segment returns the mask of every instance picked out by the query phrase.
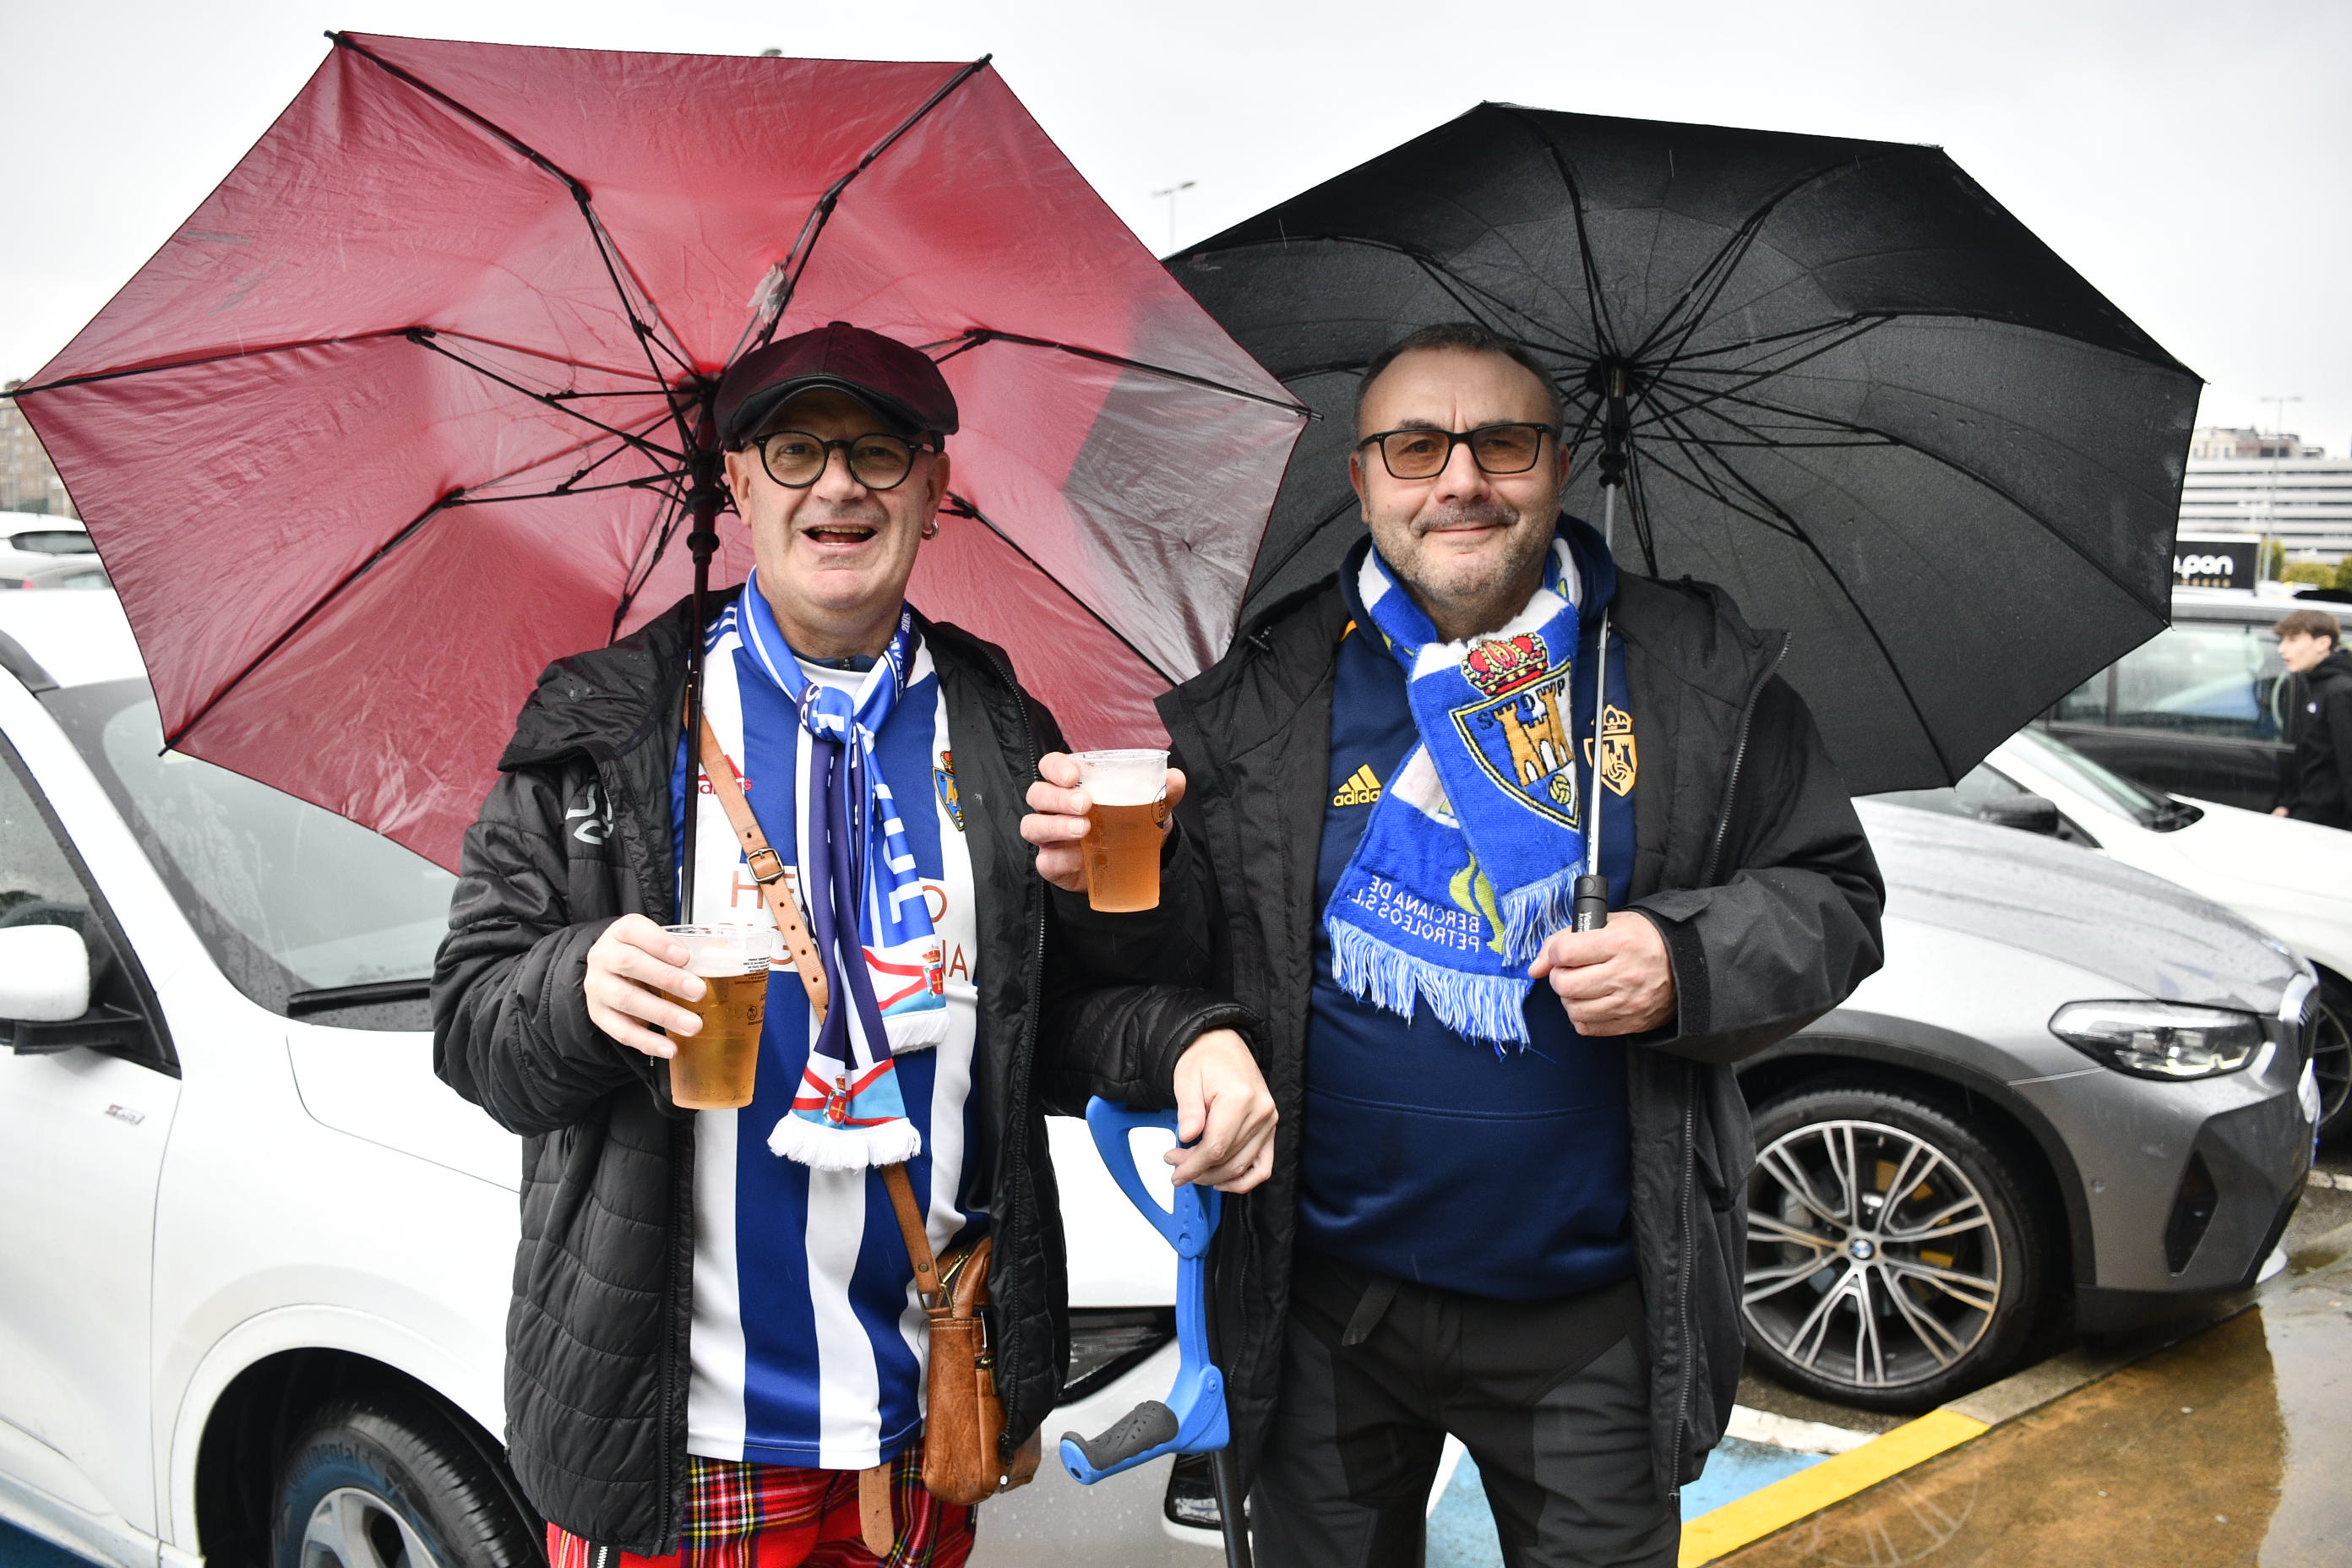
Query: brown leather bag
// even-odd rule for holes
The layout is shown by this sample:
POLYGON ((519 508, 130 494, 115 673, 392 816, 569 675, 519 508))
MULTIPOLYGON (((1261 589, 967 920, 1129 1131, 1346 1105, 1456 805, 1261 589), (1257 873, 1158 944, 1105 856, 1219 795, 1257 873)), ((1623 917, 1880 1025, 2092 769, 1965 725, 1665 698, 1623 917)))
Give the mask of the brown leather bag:
MULTIPOLYGON (((943 1502, 967 1507, 1033 1479, 1041 1456, 1040 1431, 1032 1430, 1008 1467, 1000 1458, 1004 1419, 981 1311, 987 1304, 992 1237, 937 1260, 903 1163, 882 1168, 929 1326, 923 1478, 926 1489, 943 1502)), ((794 899, 782 883, 782 863, 758 825, 731 763, 705 717, 698 743, 701 760, 821 1022, 831 1001, 822 965, 794 899)), ((862 1533, 875 1555, 887 1555, 896 1536, 888 1496, 888 1463, 861 1473, 862 1533)))

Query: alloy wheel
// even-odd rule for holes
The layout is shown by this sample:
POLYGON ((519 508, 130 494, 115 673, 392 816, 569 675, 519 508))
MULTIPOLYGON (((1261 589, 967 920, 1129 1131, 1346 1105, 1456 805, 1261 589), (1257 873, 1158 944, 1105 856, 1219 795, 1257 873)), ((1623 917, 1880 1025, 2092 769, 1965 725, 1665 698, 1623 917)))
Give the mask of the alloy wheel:
POLYGON ((414 1526, 384 1500, 360 1488, 345 1487, 331 1490, 316 1504, 306 1525, 299 1558, 301 1568, 442 1568, 414 1526))
POLYGON ((2317 1126, 2325 1135, 2337 1131, 2348 1096, 2352 1096, 2352 994, 2329 985, 2322 994, 2310 1059, 2322 1109, 2317 1126))
POLYGON ((1858 1390, 1893 1391, 1948 1373, 1977 1350, 1999 1307, 2005 1276, 2000 1237, 1979 1186, 1950 1156, 1919 1135, 1883 1122, 1843 1119, 1807 1122, 1777 1138, 1760 1152, 1748 1187, 1748 1238, 1743 1299, 1748 1325, 1780 1358, 1822 1380, 1858 1390))

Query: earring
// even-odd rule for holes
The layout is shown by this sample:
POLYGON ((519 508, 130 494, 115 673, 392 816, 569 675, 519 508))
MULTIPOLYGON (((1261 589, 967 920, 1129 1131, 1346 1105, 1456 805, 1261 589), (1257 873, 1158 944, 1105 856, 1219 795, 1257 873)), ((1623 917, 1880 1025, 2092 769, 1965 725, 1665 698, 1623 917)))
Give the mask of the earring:
POLYGON ((934 539, 940 531, 939 525, 934 521, 924 525, 920 531, 920 537, 925 540, 934 539))

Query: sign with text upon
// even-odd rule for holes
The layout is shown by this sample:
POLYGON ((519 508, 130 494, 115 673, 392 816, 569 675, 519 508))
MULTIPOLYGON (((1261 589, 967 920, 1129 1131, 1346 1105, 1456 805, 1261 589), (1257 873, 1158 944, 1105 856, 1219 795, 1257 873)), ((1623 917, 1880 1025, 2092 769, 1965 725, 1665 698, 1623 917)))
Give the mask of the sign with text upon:
POLYGON ((2177 538, 2173 556, 2173 585, 2177 587, 2224 588, 2252 590, 2256 584, 2261 541, 2253 536, 2194 536, 2183 534, 2177 538))

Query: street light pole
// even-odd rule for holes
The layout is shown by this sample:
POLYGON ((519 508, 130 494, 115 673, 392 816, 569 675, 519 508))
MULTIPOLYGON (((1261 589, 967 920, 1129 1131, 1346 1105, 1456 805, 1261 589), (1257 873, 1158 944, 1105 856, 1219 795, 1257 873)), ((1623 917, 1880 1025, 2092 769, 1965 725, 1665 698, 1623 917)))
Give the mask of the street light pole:
POLYGON ((1187 180, 1150 193, 1155 199, 1165 198, 1167 202, 1168 231, 1167 249, 1171 252, 1175 247, 1176 227, 1176 197, 1179 193, 1193 188, 1197 182, 1187 180))
MULTIPOLYGON (((2276 530, 2278 520, 2278 483, 2279 465, 2284 459, 2284 407, 2286 404, 2303 401, 2301 395, 2285 395, 2262 397, 2258 401, 2273 407, 2273 435, 2275 442, 2270 459, 2265 507, 2265 537, 2276 530)), ((2281 563, 2284 571, 2284 542, 2281 534, 2281 563)))

